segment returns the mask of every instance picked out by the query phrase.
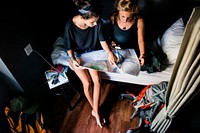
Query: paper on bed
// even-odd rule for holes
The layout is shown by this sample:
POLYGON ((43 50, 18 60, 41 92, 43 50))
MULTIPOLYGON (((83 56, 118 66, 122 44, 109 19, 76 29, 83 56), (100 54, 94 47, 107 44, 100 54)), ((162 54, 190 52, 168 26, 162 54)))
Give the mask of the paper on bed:
POLYGON ((108 54, 103 50, 99 50, 87 53, 82 54, 81 57, 81 61, 82 59, 81 65, 84 67, 101 71, 117 73, 124 73, 132 75, 138 75, 140 71, 140 65, 139 60, 134 50, 135 49, 118 49, 120 50, 115 50, 112 52, 116 55, 118 62, 117 64, 119 68, 118 68, 114 65, 110 64, 108 60, 108 54))

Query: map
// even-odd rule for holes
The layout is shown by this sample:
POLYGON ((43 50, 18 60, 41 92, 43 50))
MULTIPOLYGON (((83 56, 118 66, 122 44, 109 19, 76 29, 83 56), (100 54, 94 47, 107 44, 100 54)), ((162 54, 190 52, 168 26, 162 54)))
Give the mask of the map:
POLYGON ((117 58, 117 66, 110 64, 108 60, 108 55, 105 50, 99 50, 87 53, 82 54, 81 57, 81 65, 86 68, 93 69, 100 71, 110 72, 117 73, 124 73, 134 75, 138 75, 140 71, 140 65, 139 60, 134 50, 135 49, 116 49, 118 50, 113 50, 113 52, 117 58))

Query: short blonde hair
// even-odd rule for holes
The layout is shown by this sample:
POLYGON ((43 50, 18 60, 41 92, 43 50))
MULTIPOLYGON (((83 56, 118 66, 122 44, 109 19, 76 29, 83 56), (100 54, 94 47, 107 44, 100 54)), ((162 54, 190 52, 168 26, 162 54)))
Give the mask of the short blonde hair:
POLYGON ((117 10, 120 11, 127 11, 132 13, 133 14, 138 14, 139 12, 138 6, 135 1, 131 0, 116 0, 115 5, 114 5, 117 10))

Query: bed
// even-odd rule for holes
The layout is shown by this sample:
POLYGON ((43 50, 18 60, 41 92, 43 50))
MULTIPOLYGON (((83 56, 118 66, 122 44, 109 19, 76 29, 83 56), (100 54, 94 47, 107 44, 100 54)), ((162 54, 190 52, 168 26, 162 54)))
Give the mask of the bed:
MULTIPOLYGON (((160 36, 155 40, 157 45, 162 48, 163 52, 166 54, 167 58, 164 64, 165 68, 161 72, 157 72, 149 73, 146 71, 140 71, 138 75, 132 75, 124 73, 116 73, 110 72, 100 71, 101 78, 107 80, 119 82, 142 85, 155 84, 156 84, 162 81, 169 81, 172 73, 174 64, 175 64, 176 60, 182 40, 184 32, 185 26, 182 17, 175 22, 160 36)), ((65 58, 65 54, 66 54, 62 47, 63 45, 63 40, 61 35, 60 38, 59 36, 54 44, 54 49, 51 55, 51 57, 53 64, 58 65, 56 64, 61 64, 67 66, 69 65, 67 60, 65 58)))
POLYGON ((108 72, 100 72, 101 76, 102 79, 107 80, 119 82, 134 84, 143 85, 156 84, 162 81, 169 81, 173 68, 173 65, 171 65, 167 67, 164 71, 160 72, 148 73, 145 71, 140 71, 139 75, 137 76, 126 74, 120 74, 108 72))

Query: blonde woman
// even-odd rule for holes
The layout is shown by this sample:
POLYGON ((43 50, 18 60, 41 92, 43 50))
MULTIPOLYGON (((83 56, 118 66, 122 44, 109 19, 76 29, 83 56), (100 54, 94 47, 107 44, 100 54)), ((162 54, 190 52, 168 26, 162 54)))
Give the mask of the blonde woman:
POLYGON ((112 26, 111 35, 112 41, 112 45, 116 45, 121 47, 122 49, 133 48, 136 52, 137 56, 138 55, 140 62, 141 65, 144 65, 145 59, 145 50, 144 31, 144 21, 142 17, 140 16, 138 6, 136 2, 132 0, 116 0, 115 4, 114 4, 116 11, 114 12, 113 13, 111 17, 112 26))

